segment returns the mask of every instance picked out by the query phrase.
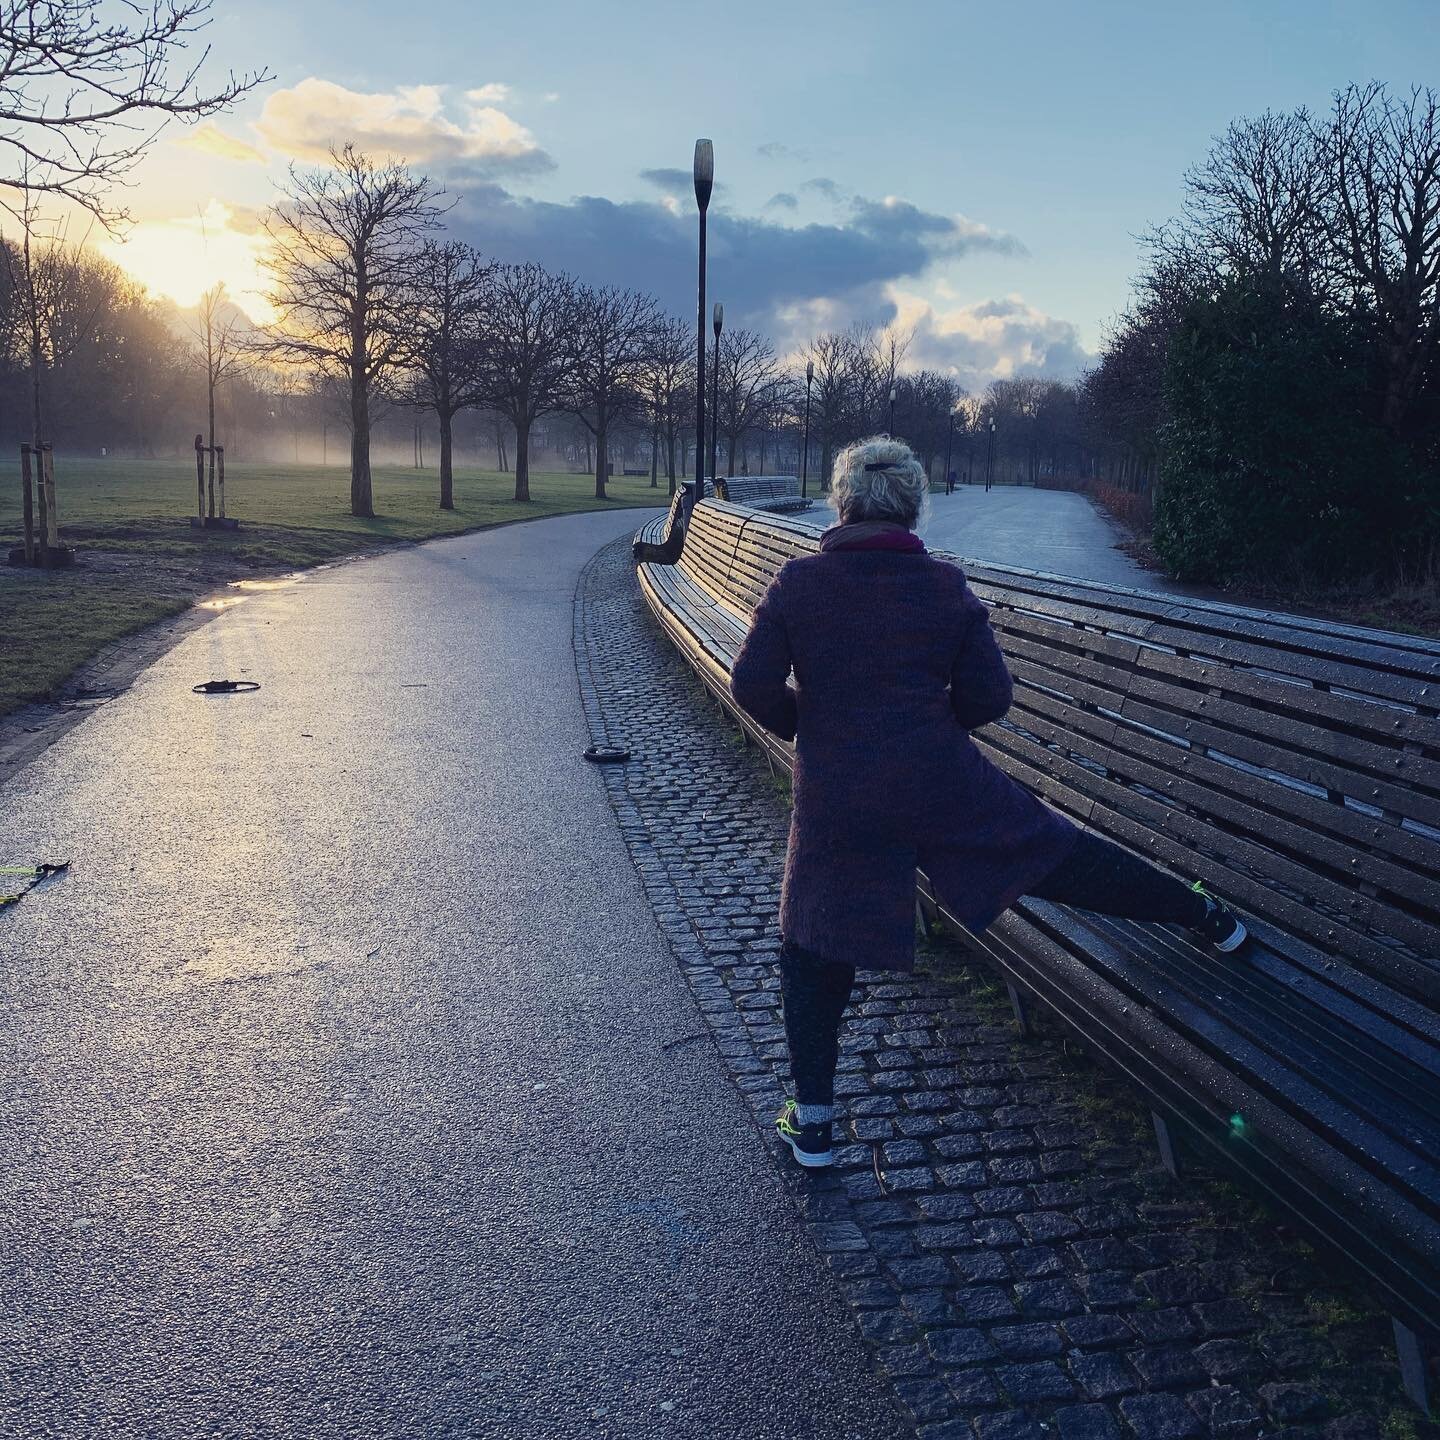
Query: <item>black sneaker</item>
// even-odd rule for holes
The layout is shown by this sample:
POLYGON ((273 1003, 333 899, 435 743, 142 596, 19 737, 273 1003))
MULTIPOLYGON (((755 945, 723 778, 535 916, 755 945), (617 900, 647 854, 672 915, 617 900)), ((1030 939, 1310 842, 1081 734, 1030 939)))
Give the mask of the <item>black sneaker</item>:
POLYGON ((1205 917, 1191 930, 1222 953, 1230 953, 1239 948, 1249 936, 1246 928, 1236 915, 1204 886, 1203 882, 1197 881, 1189 888, 1204 899, 1207 907, 1205 917))
POLYGON ((790 1147, 796 1160, 805 1168, 822 1168, 832 1165, 834 1159, 831 1143, 832 1124, 828 1121, 805 1125, 799 1122, 796 1102, 789 1098, 775 1120, 777 1133, 790 1147))

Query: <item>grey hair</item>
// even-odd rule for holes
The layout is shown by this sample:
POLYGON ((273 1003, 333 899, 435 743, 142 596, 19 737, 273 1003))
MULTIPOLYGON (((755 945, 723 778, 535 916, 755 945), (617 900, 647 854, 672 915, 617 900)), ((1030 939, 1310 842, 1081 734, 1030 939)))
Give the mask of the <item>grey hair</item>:
POLYGON ((928 504, 929 484, 925 471, 906 443, 881 434, 858 441, 840 451, 834 462, 829 499, 842 523, 868 520, 894 522, 915 530, 928 504))

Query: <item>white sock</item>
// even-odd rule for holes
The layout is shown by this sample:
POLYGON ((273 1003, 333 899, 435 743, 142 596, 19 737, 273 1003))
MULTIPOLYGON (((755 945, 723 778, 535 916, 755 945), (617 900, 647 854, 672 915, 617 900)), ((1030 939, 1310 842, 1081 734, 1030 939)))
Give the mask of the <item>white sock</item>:
POLYGON ((829 1122, 835 1120, 836 1108, 833 1104, 827 1105, 807 1105, 797 1103, 797 1117, 802 1125, 806 1125, 829 1122))

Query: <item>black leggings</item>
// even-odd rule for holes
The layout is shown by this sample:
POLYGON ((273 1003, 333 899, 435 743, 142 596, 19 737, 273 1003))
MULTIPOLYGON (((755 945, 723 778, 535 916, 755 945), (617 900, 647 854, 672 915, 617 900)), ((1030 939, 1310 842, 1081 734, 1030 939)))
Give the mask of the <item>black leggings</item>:
MULTIPOLYGON (((1032 896, 1115 917, 1192 927, 1204 918, 1205 900, 1183 883, 1140 858, 1092 832, 1082 831, 1064 861, 1026 893, 1032 896)), ((832 1105, 840 1025, 854 986, 856 966, 827 960, 787 943, 780 954, 783 1012, 797 1102, 806 1105, 832 1105)))

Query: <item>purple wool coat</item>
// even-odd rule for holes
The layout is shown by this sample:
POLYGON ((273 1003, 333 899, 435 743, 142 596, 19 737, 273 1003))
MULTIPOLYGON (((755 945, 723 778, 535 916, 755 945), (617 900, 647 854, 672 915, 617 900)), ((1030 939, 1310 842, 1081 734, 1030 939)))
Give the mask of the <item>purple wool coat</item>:
POLYGON ((976 934, 1065 858, 1079 830, 984 758, 968 732, 1003 716, 1011 704, 1012 682, 983 606, 956 565, 935 559, 902 526, 835 526, 822 538, 822 552, 786 562, 759 605, 731 675, 732 696, 743 709, 774 734, 796 742, 793 810, 782 894, 782 938, 826 959, 874 969, 909 971, 915 963, 915 868, 922 867, 947 907, 976 934))

